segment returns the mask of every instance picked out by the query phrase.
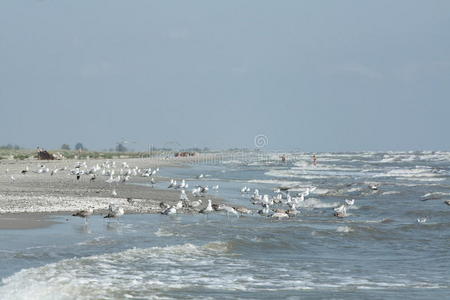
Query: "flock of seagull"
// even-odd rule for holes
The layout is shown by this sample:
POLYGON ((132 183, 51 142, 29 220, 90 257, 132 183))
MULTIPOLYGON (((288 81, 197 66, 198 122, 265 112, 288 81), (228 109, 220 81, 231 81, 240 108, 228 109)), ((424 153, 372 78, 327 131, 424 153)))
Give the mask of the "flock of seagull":
MULTIPOLYGON (((311 186, 293 196, 288 190, 274 189, 272 195, 260 193, 258 189, 252 190, 245 185, 240 191, 242 195, 250 195, 249 199, 251 204, 261 208, 254 210, 241 206, 222 204, 213 204, 210 198, 203 204, 204 198, 210 190, 219 191, 219 185, 209 186, 198 185, 188 192, 189 185, 185 179, 178 181, 171 178, 167 188, 180 190, 179 201, 174 205, 160 202, 161 214, 166 215, 189 212, 196 212, 204 214, 209 214, 215 212, 225 212, 227 216, 232 215, 238 217, 242 215, 256 214, 276 219, 286 219, 295 217, 301 213, 300 206, 310 194, 315 191, 316 187, 311 186)), ((152 188, 156 182, 154 178, 159 173, 159 168, 148 168, 130 167, 125 161, 119 165, 113 161, 108 161, 89 167, 86 162, 77 162, 71 170, 66 167, 51 169, 43 164, 31 172, 28 166, 19 173, 24 176, 29 172, 54 175, 65 170, 79 181, 82 176, 89 176, 89 182, 95 181, 100 175, 108 178, 104 181, 112 187, 111 196, 116 197, 117 193, 114 187, 118 184, 128 182, 132 176, 149 177, 152 188)), ((355 204, 355 199, 345 199, 343 203, 334 208, 334 217, 343 218, 348 216, 347 209, 355 204)), ((125 214, 124 208, 110 202, 105 218, 119 218, 125 214)), ((94 207, 88 207, 87 209, 76 212, 73 216, 84 218, 86 223, 89 216, 93 215, 94 207)), ((370 184, 369 189, 376 191, 380 187, 376 184, 370 184)), ((427 222, 427 217, 419 217, 416 222, 423 223, 427 222)), ((200 174, 197 179, 204 179, 206 175, 200 174)), ((16 177, 10 175, 11 181, 16 181, 16 177)), ((6 174, 10 171, 6 169, 6 174)), ((450 201, 446 204, 450 205, 450 201)))
MULTIPOLYGON (((215 212, 225 212, 227 216, 233 215, 237 217, 250 214, 256 214, 276 219, 286 219, 294 217, 301 213, 299 207, 311 193, 315 191, 317 187, 309 187, 304 191, 292 196, 288 191, 284 191, 277 189, 273 190, 273 195, 265 194, 261 194, 258 189, 254 189, 253 193, 249 187, 245 186, 240 190, 242 195, 250 195, 249 200, 255 206, 260 207, 259 209, 253 210, 243 206, 236 206, 224 204, 213 204, 210 198, 206 207, 197 211, 201 213, 207 214, 215 212)), ((170 205, 162 202, 160 204, 161 210, 161 214, 167 215, 171 215, 199 208, 202 204, 202 197, 206 196, 209 190, 209 186, 204 186, 198 185, 191 190, 191 195, 195 200, 190 200, 186 191, 189 186, 183 178, 178 184, 176 180, 171 179, 167 188, 180 189, 180 197, 178 203, 174 205, 170 205)), ((347 208, 355 204, 355 199, 350 200, 346 199, 344 203, 334 209, 334 216, 341 218, 348 217, 347 208)), ((220 187, 216 185, 211 188, 216 192, 220 187)), ((204 177, 203 173, 196 178, 200 179, 204 177)))

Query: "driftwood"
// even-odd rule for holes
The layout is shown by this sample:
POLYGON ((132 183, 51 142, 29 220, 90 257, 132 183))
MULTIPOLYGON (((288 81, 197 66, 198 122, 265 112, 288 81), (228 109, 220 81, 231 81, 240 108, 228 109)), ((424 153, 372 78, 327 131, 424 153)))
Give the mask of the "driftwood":
POLYGON ((173 156, 178 157, 182 157, 195 156, 195 152, 178 152, 173 156))
POLYGON ((53 155, 44 150, 37 152, 37 158, 40 160, 53 160, 56 158, 53 155))

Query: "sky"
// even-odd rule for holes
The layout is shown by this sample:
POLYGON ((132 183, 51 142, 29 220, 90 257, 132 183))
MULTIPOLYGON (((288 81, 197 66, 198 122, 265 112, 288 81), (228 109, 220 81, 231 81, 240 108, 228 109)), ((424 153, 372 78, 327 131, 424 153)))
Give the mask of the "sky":
POLYGON ((235 0, 220 1, 168 0, 161 1, 67 0, 5 0, 0 3, 0 145, 11 143, 30 148, 41 147, 55 149, 66 143, 72 145, 80 141, 89 149, 100 150, 112 148, 120 141, 127 141, 128 148, 145 149, 149 146, 204 147, 223 149, 235 147, 254 148, 254 136, 267 136, 265 150, 331 151, 450 150, 447 130, 450 126, 450 1, 382 0, 373 1, 353 0, 293 1, 235 0))

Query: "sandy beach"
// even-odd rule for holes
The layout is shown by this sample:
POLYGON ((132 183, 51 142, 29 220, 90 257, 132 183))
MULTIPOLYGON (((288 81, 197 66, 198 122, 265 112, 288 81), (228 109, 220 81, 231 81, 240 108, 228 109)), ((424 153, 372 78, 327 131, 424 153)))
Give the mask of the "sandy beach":
MULTIPOLYGON (((92 182, 89 175, 82 175, 78 181, 75 175, 71 175, 70 172, 78 162, 77 160, 57 160, 53 161, 31 160, 17 161, 5 160, 0 162, 0 229, 19 229, 41 227, 52 223, 45 217, 51 214, 69 215, 77 211, 93 206, 94 214, 104 214, 107 210, 110 203, 122 206, 127 214, 157 213, 161 211, 159 204, 163 202, 173 205, 179 200, 180 190, 166 190, 153 188, 147 185, 150 181, 149 177, 131 176, 129 181, 124 183, 110 184, 106 182, 107 176, 99 176, 92 182), (66 168, 53 175, 49 173, 36 173, 42 164, 51 170, 66 168), (28 166, 29 170, 26 174, 20 174, 28 166), (117 191, 117 196, 112 195, 113 190, 117 191)), ((190 158, 178 159, 118 159, 110 160, 116 163, 116 171, 117 173, 124 162, 131 168, 136 167, 140 169, 161 167, 159 168, 181 166, 188 162, 190 158)), ((86 160, 88 168, 105 162, 105 160, 86 160)), ((157 175, 153 178, 158 182, 168 180, 157 175)), ((186 213, 194 213, 197 211, 191 210, 186 213)), ((209 197, 217 202, 217 198, 209 197)))

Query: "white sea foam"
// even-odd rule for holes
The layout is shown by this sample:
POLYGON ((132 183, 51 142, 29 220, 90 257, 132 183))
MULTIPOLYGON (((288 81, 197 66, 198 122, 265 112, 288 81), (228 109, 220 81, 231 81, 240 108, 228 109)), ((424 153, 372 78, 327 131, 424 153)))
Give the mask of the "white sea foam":
POLYGON ((422 196, 422 198, 439 198, 450 197, 450 193, 440 192, 430 192, 432 193, 428 193, 422 196))
MULTIPOLYGON (((201 246, 186 244, 174 246, 132 249, 116 253, 77 258, 67 259, 40 267, 25 269, 3 279, 0 288, 0 296, 4 299, 110 299, 137 298, 168 298, 167 292, 194 289, 208 289, 239 292, 243 291, 256 292, 287 290, 312 290, 332 288, 367 288, 404 286, 409 287, 430 287, 430 283, 410 281, 400 277, 393 280, 387 279, 374 281, 369 278, 340 275, 336 276, 340 269, 329 269, 318 276, 314 275, 316 271, 304 263, 304 268, 287 269, 287 266, 267 265, 248 261, 230 253, 232 243, 214 242, 201 246), (254 276, 265 272, 271 274, 271 277, 254 276), (290 277, 285 277, 286 271, 290 271, 290 277)), ((352 232, 351 226, 338 226, 335 231, 342 233, 352 232)))
POLYGON ((354 230, 351 227, 347 226, 339 226, 336 228, 336 232, 345 233, 351 232, 354 230))
POLYGON ((336 202, 323 202, 318 199, 314 198, 308 198, 304 201, 299 203, 298 206, 298 207, 303 208, 330 208, 335 207, 339 204, 336 202))
POLYGON ((400 194, 400 192, 398 191, 386 191, 381 194, 383 195, 391 195, 400 194))
MULTIPOLYGON (((228 261, 227 257, 222 258, 228 248, 228 243, 215 242, 201 247, 190 244, 160 248, 132 249, 117 253, 100 255, 81 258, 67 259, 40 267, 23 270, 9 277, 2 280, 3 284, 0 288, 1 299, 113 299, 122 298, 129 294, 134 297, 141 297, 149 295, 154 291, 181 288, 201 283, 207 285, 212 285, 216 284, 213 279, 209 280, 208 275, 195 268, 201 265, 213 267, 214 263, 222 259, 228 261)), ((222 281, 232 284, 234 279, 223 277, 222 281)))

